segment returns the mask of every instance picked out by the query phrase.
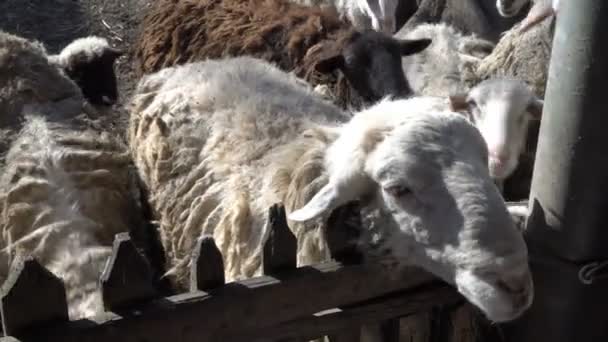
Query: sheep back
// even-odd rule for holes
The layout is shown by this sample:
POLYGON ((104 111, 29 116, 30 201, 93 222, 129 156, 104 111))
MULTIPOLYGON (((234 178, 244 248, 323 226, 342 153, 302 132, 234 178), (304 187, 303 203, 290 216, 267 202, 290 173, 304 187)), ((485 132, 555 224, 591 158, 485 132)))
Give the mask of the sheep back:
MULTIPOLYGON (((335 135, 317 125, 346 121, 349 115, 315 95, 309 86, 269 64, 249 57, 240 57, 221 61, 209 61, 170 68, 142 78, 132 101, 129 140, 135 162, 148 191, 155 218, 159 220, 161 237, 171 269, 167 274, 176 288, 187 289, 190 254, 199 235, 213 235, 223 256, 227 281, 260 275, 260 252, 267 232, 264 227, 268 208, 278 202, 284 203, 288 212, 303 205, 327 182, 324 167, 324 150, 335 135)), ((318 261, 329 256, 318 224, 298 225, 291 226, 298 239, 298 264, 318 261)))
POLYGON ((139 75, 155 72, 162 68, 194 61, 232 56, 247 55, 263 59, 276 64, 280 68, 305 79, 314 86, 319 85, 328 85, 338 104, 344 108, 349 104, 360 107, 362 101, 349 86, 343 75, 336 71, 329 73, 322 73, 314 69, 319 57, 328 46, 341 46, 352 37, 354 31, 350 25, 341 21, 334 7, 319 8, 302 6, 282 0, 192 0, 185 1, 161 0, 146 14, 142 22, 141 34, 135 47, 135 64, 139 75))
POLYGON ((34 255, 37 259, 65 282, 70 315, 73 319, 100 312, 103 308, 97 284, 106 259, 111 253, 111 247, 115 235, 143 225, 136 174, 125 144, 94 125, 95 123, 81 117, 67 121, 54 121, 46 116, 27 114, 24 127, 19 133, 7 155, 5 170, 0 179, 1 227, 0 245, 3 249, 0 266, 1 276, 6 277, 9 264, 17 251, 24 251, 34 255))
POLYGON ((548 68, 552 50, 553 30, 553 20, 546 20, 529 30, 522 33, 518 32, 519 25, 506 32, 496 46, 492 53, 481 61, 472 75, 468 76, 468 81, 474 83, 494 77, 506 77, 520 79, 530 85, 538 96, 543 99, 547 80, 548 68))
POLYGON ((31 41, 15 35, 0 31, 0 129, 8 129, 19 125, 22 108, 26 103, 56 101, 72 97, 76 98, 80 97, 80 91, 76 84, 66 77, 64 73, 55 66, 49 62, 45 47, 37 41, 31 41))

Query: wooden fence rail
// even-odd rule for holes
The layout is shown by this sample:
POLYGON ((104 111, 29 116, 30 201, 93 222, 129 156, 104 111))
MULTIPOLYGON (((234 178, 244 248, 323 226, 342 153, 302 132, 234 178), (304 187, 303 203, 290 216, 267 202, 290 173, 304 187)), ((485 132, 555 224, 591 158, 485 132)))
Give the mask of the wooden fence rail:
MULTIPOLYGON (((397 341, 399 337, 399 317, 432 310, 436 306, 462 303, 463 299, 451 288, 418 268, 410 268, 396 274, 377 264, 346 263, 334 261, 312 266, 296 267, 297 242, 287 225, 283 206, 276 205, 269 209, 268 223, 270 232, 263 251, 263 276, 226 284, 222 256, 212 237, 204 236, 199 239, 192 257, 190 292, 162 298, 155 289, 150 264, 136 249, 127 233, 117 234, 112 253, 100 277, 100 282, 105 313, 91 318, 75 321, 68 320, 66 296, 63 282, 28 255, 18 255, 12 265, 9 276, 2 288, 0 303, 4 341, 71 341, 148 341, 298 341, 325 336, 331 341, 359 341, 360 326, 367 324, 380 324, 386 341, 397 341)), ((331 240, 348 251, 349 244, 335 235, 331 240)), ((340 255, 336 248, 332 248, 332 256, 340 255)), ((327 234, 344 234, 335 230, 327 234)))

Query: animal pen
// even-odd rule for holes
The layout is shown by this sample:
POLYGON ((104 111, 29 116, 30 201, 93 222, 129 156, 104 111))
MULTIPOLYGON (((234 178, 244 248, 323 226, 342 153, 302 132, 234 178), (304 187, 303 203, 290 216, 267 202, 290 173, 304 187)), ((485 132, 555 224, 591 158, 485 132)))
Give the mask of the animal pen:
MULTIPOLYGON (((430 334, 414 341, 450 341, 450 313, 465 301, 454 289, 420 269, 410 268, 398 274, 388 274, 381 264, 360 264, 353 246, 345 244, 349 230, 337 211, 331 218, 327 235, 334 262, 296 268, 296 241, 287 224, 283 207, 278 204, 269 209, 267 224, 271 232, 264 246, 263 259, 264 276, 225 284, 222 258, 212 238, 200 237, 192 260, 190 272, 190 292, 163 298, 153 285, 151 270, 126 233, 115 236, 113 252, 100 278, 105 314, 84 320, 69 321, 64 284, 29 255, 18 255, 2 288, 0 303, 4 341, 275 341, 301 341, 326 335, 330 341, 359 341, 362 325, 379 324, 385 341, 398 341, 403 325, 427 322, 430 334)), ((601 144, 608 118, 603 112, 608 105, 603 85, 608 71, 608 22, 600 19, 608 14, 608 3, 604 0, 564 1, 561 6, 555 32, 553 55, 549 73, 543 119, 530 199, 530 212, 526 232, 535 286, 535 299, 531 309, 518 320, 500 326, 505 341, 608 341, 608 329, 599 314, 608 303, 600 273, 608 256, 608 231, 600 229, 607 199, 603 190, 608 188, 608 159, 601 144)))

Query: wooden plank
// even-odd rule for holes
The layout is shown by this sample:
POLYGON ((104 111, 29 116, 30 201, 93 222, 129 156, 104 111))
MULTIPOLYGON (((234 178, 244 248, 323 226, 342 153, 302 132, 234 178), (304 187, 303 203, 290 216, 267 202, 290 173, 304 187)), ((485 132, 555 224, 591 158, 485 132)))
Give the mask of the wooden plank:
MULTIPOLYGON (((95 342, 144 340, 149 342, 172 340, 183 342, 208 341, 227 341, 226 334, 238 334, 302 317, 324 310, 362 301, 393 293, 426 285, 435 281, 433 276, 419 268, 407 268, 398 274, 387 272, 385 268, 376 264, 344 266, 334 261, 320 265, 303 267, 274 277, 264 276, 227 284, 213 291, 213 295, 202 292, 193 292, 155 300, 137 311, 120 316, 109 313, 84 322, 74 322, 34 332, 27 336, 30 341, 95 342)), ((444 299, 435 295, 427 300, 439 303, 444 299)), ((391 312, 391 308, 383 307, 383 311, 391 312)), ((399 315, 401 311, 391 313, 399 315)))
POLYGON ((451 319, 452 313, 452 308, 445 306, 438 306, 432 309, 431 318, 431 333, 429 337, 429 342, 451 342, 453 339, 453 327, 451 319))
POLYGON ((106 264, 101 276, 101 280, 102 294, 105 310, 110 311, 115 311, 124 309, 129 306, 148 300, 157 296, 157 292, 154 286, 153 275, 148 261, 139 253, 131 240, 128 232, 116 234, 113 244, 113 252, 110 258, 106 264))
POLYGON ((345 332, 349 330, 354 333, 350 337, 360 336, 360 329, 352 329, 363 325, 383 321, 391 321, 392 334, 395 328, 394 323, 399 324, 399 319, 392 318, 406 316, 429 310, 434 306, 440 303, 459 303, 463 298, 451 287, 441 284, 436 284, 414 291, 408 291, 370 301, 343 309, 333 309, 304 318, 282 323, 277 325, 244 332, 240 335, 228 336, 226 340, 237 341, 262 342, 270 336, 278 338, 302 338, 311 339, 321 335, 335 336, 341 334, 340 337, 347 338, 345 332))
POLYGON ((400 338, 400 323, 399 318, 392 318, 381 322, 380 326, 383 340, 383 342, 399 342, 400 338))
POLYGON ((1 289, 0 308, 4 335, 11 335, 18 334, 28 328, 49 323, 56 323, 69 320, 65 288, 62 280, 40 265, 32 256, 19 253, 16 257, 11 266, 8 277, 1 289))
POLYGON ((22 342, 17 339, 11 336, 8 336, 4 337, 0 337, 0 342, 22 342))
POLYGON ((286 270, 292 270, 296 268, 297 264, 297 241, 287 224, 286 213, 283 205, 276 204, 269 208, 267 223, 268 237, 264 245, 263 256, 263 273, 267 275, 279 273, 286 270))
POLYGON ((190 273, 190 291, 205 291, 219 287, 225 284, 224 265, 222 255, 215 243, 213 237, 209 236, 204 236, 199 239, 193 252, 190 273))
POLYGON ((351 326, 339 332, 328 335, 327 338, 329 342, 359 342, 361 339, 361 326, 351 326))

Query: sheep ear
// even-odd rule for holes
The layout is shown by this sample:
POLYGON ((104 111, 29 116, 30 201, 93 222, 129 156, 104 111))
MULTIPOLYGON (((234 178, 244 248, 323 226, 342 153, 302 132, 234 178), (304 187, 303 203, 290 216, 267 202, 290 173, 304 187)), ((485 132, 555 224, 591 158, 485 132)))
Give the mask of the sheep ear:
POLYGON ((104 51, 103 56, 113 61, 114 60, 124 55, 124 51, 119 49, 113 48, 108 48, 104 51))
POLYGON ((544 101, 538 98, 533 98, 535 99, 532 99, 527 108, 528 113, 531 115, 532 119, 538 120, 541 118, 544 104, 544 101))
POLYGON ((402 56, 406 56, 415 54, 420 52, 427 48, 432 42, 432 39, 417 39, 413 40, 405 39, 399 41, 400 51, 402 56))
POLYGON ((467 96, 468 98, 467 94, 463 93, 460 93, 458 94, 453 94, 449 96, 449 100, 450 110, 454 112, 468 111, 467 96))
POLYGON ((326 213, 330 212, 342 204, 348 202, 348 200, 344 194, 340 194, 340 192, 336 186, 329 183, 318 192, 312 198, 305 206, 292 212, 288 216, 288 218, 293 221, 300 222, 308 221, 319 217, 326 213))

